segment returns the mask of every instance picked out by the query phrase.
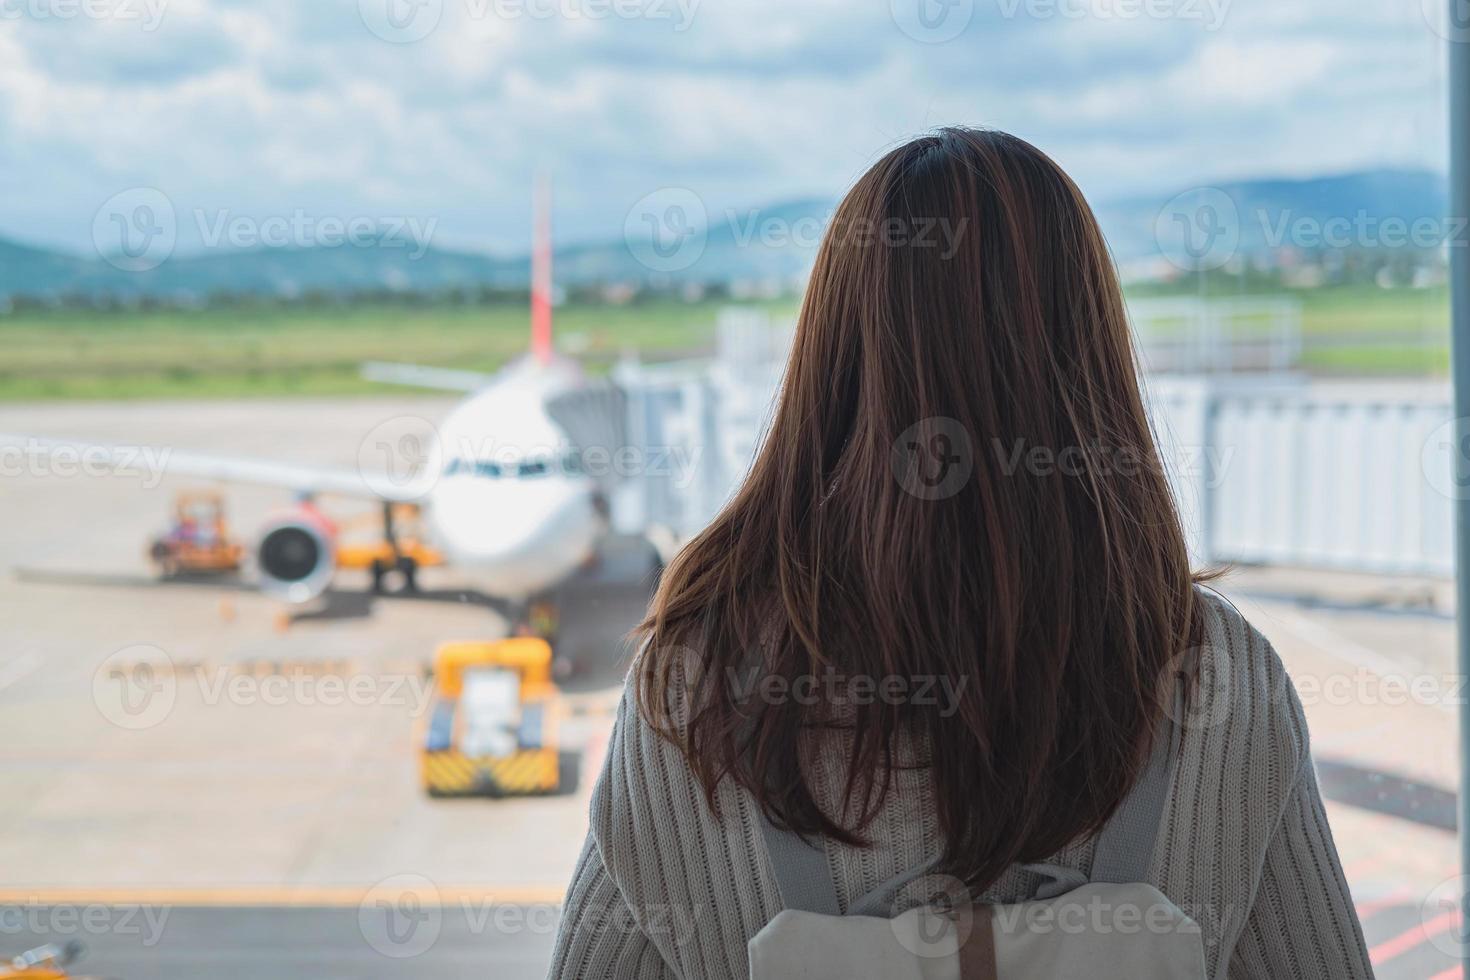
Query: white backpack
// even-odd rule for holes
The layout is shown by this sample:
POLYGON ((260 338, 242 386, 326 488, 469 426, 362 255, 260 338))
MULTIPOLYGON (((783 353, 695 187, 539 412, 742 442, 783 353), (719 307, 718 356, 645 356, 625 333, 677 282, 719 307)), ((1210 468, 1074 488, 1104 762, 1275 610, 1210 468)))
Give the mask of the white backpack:
POLYGON ((1197 924, 1158 890, 1145 881, 1172 781, 1176 739, 1171 725, 1158 744, 1142 776, 1099 836, 1091 876, 1045 864, 1025 867, 1050 879, 1029 902, 991 906, 971 904, 966 897, 911 909, 891 919, 885 916, 897 891, 928 873, 929 865, 900 875, 855 901, 843 917, 821 841, 812 844, 763 820, 763 832, 785 908, 748 942, 752 980, 1070 980, 1205 980, 1202 934, 1197 924))

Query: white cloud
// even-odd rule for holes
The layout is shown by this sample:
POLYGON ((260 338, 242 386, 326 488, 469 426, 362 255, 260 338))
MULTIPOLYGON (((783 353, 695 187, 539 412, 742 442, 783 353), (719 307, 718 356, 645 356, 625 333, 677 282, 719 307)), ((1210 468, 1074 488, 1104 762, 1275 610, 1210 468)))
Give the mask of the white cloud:
MULTIPOLYGON (((1115 195, 1251 174, 1307 174, 1385 163, 1435 165, 1443 152, 1443 66, 1416 1, 1233 0, 1218 31, 1191 20, 1005 17, 1000 0, 977 0, 974 20, 948 44, 924 45, 898 30, 882 0, 619 0, 662 18, 504 16, 493 0, 445 0, 438 28, 414 44, 388 44, 365 27, 357 0, 169 0, 156 31, 122 20, 0 19, 0 161, 25 198, 0 205, 0 234, 84 248, 96 204, 129 185, 159 186, 184 207, 232 208, 262 216, 303 208, 332 215, 425 214, 439 218, 441 239, 517 249, 524 239, 530 175, 548 166, 559 178, 558 231, 567 238, 614 237, 630 204, 659 186, 691 186, 716 210, 802 194, 835 194, 883 149, 913 132, 952 122, 1009 127, 1054 153, 1093 195, 1115 195), (677 29, 680 9, 694 13, 685 30, 677 29)), ((598 0, 541 0, 554 6, 598 0)))

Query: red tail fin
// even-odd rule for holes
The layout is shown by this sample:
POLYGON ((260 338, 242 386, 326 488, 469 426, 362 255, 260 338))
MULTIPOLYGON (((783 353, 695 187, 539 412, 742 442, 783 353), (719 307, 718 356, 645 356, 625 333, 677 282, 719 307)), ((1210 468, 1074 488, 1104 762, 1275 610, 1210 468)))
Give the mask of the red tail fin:
POLYGON ((531 310, 531 350, 538 361, 544 364, 549 362, 552 356, 552 301, 551 184, 549 176, 544 173, 538 175, 534 195, 534 236, 532 258, 531 310))

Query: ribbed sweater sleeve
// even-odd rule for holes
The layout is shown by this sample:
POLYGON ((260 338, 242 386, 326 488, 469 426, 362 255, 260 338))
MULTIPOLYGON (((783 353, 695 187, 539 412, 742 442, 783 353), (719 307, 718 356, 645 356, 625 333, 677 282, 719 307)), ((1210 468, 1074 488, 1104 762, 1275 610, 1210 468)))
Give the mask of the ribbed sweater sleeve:
POLYGON ((1269 845, 1249 916, 1235 949, 1228 975, 1232 980, 1272 980, 1283 977, 1316 980, 1371 980, 1373 973, 1365 949, 1360 923, 1339 861, 1316 782, 1314 771, 1308 756, 1269 845))
POLYGON ((655 980, 673 976, 645 930, 645 924, 637 921, 605 867, 594 837, 589 834, 581 852, 565 901, 550 974, 550 978, 615 978, 619 980, 655 980))

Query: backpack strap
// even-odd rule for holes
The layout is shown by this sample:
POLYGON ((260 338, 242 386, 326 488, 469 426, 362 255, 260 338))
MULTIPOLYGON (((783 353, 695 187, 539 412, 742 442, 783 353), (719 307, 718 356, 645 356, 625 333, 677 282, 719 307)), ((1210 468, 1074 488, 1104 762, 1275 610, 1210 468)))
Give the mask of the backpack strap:
MULTIPOLYGON (((783 908, 835 916, 840 915, 835 883, 826 856, 824 839, 817 835, 811 842, 787 829, 780 828, 771 823, 764 811, 758 811, 757 816, 761 832, 776 879, 783 908)), ((713 619, 706 613, 702 629, 703 644, 708 648, 714 629, 713 619)))
POLYGON ((1165 712, 1148 761, 1138 780, 1098 836, 1090 881, 1100 883, 1138 883, 1146 880, 1161 827, 1165 808, 1170 796, 1181 735, 1174 718, 1183 717, 1184 687, 1182 680, 1176 688, 1172 707, 1165 712))
POLYGON ((775 827, 763 812, 759 816, 761 830, 775 876, 783 906, 787 909, 837 916, 841 915, 834 881, 826 855, 824 841, 820 836, 809 842, 790 830, 775 827))
MULTIPOLYGON (((1086 880, 1098 883, 1136 883, 1146 881, 1172 787, 1174 770, 1182 734, 1174 719, 1184 715, 1184 689, 1182 681, 1175 691, 1172 709, 1166 710, 1143 773, 1098 836, 1091 875, 1086 880)), ((826 857, 824 838, 807 841, 798 834, 775 826, 763 812, 757 816, 784 908, 835 916, 841 914, 832 873, 826 857)), ((899 890, 934 868, 937 858, 900 873, 856 900, 848 914, 873 914, 889 904, 899 890)), ((1030 870, 1057 878, 1058 888, 1043 888, 1044 896, 1067 891, 1067 882, 1046 866, 1026 866, 1030 870)))
POLYGON ((888 916, 897 894, 904 888, 933 871, 937 866, 941 856, 937 855, 915 867, 898 873, 851 902, 847 914, 854 916, 888 916))
MULTIPOLYGON (((762 814, 761 829, 777 880, 784 908, 836 916, 840 914, 834 879, 826 859, 824 837, 809 843, 793 832, 775 827, 762 814)), ((886 916, 897 892, 933 870, 939 860, 937 856, 898 873, 852 901, 846 914, 850 916, 886 916)))

